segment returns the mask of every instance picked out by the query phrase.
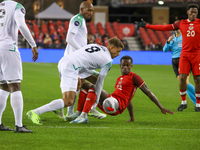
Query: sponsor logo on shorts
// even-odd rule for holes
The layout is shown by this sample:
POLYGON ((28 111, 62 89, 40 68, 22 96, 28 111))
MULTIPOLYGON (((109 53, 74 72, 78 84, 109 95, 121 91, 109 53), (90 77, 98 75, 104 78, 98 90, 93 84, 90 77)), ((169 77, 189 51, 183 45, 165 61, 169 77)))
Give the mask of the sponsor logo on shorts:
POLYGON ((74 22, 75 26, 79 26, 80 22, 79 24, 79 21, 76 21, 74 22))

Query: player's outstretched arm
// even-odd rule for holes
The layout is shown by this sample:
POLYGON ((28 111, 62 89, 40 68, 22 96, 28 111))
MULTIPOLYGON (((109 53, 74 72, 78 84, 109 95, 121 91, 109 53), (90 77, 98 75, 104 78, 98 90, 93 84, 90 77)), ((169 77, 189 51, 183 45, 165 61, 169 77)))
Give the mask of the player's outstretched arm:
POLYGON ((134 118, 133 106, 131 101, 128 106, 127 107, 127 108, 129 112, 130 120, 126 121, 129 122, 136 120, 134 118))
POLYGON ((141 27, 145 28, 146 24, 146 23, 142 18, 140 22, 139 21, 135 21, 135 25, 136 24, 140 27, 141 27))
POLYGON ((163 106, 162 106, 157 98, 150 90, 145 83, 140 89, 141 89, 143 93, 144 93, 158 106, 163 114, 167 114, 168 113, 173 114, 175 113, 167 109, 163 108, 163 106))
POLYGON ((35 62, 38 58, 38 52, 37 47, 34 47, 31 49, 33 54, 32 61, 34 61, 35 62))

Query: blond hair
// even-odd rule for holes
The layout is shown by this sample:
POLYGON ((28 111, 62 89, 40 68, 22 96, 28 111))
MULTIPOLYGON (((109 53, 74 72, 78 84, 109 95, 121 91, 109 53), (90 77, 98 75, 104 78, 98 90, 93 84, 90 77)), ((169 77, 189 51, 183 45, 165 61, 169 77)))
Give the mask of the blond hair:
POLYGON ((108 45, 113 45, 114 47, 121 48, 123 49, 124 47, 123 42, 122 44, 121 40, 116 37, 112 37, 114 38, 110 38, 108 42, 108 45))

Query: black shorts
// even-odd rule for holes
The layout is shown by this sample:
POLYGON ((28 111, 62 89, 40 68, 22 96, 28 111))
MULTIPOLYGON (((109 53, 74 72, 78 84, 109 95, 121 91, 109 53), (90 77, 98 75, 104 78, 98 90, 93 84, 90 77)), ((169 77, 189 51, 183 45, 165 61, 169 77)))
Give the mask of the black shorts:
POLYGON ((176 74, 176 78, 179 74, 179 58, 172 58, 172 65, 174 72, 176 74))

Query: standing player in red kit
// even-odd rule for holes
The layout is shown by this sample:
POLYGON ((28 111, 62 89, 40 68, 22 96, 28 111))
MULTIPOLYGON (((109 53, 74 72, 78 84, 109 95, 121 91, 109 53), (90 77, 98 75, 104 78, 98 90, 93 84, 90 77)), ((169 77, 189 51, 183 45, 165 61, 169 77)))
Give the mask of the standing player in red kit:
MULTIPOLYGON (((148 96, 150 100, 156 104, 163 114, 168 114, 166 113, 174 114, 173 112, 167 109, 163 108, 156 96, 152 93, 140 76, 135 73, 131 72, 132 65, 133 59, 129 56, 123 56, 120 61, 121 74, 122 74, 117 80, 115 86, 115 90, 111 95, 105 91, 103 90, 102 90, 98 106, 102 111, 110 115, 117 115, 123 113, 123 111, 127 108, 129 112, 130 118, 131 119, 127 121, 134 121, 133 105, 132 105, 131 101, 138 87, 141 91, 148 96), (115 106, 113 105, 109 105, 114 101, 115 106)), ((80 93, 78 102, 78 106, 77 111, 73 114, 69 116, 65 116, 67 117, 65 119, 69 121, 73 120, 75 120, 69 123, 77 123, 78 118, 76 117, 83 115, 82 117, 87 117, 87 113, 89 112, 91 107, 87 103, 93 101, 95 102, 96 98, 96 94, 94 93, 95 89, 95 86, 90 83, 86 82, 85 82, 83 86, 84 92, 80 93)), ((92 103, 91 106, 93 105, 92 103)))
POLYGON ((161 25, 152 25, 146 24, 145 20, 141 20, 141 22, 135 22, 138 26, 150 29, 164 31, 168 31, 180 29, 182 33, 182 49, 179 64, 180 84, 179 82, 180 89, 180 93, 182 101, 182 103, 179 107, 183 109, 187 108, 186 101, 186 89, 187 91, 186 79, 190 72, 190 70, 192 71, 194 78, 195 85, 196 99, 196 104, 195 111, 200 112, 200 19, 197 18, 199 6, 196 4, 188 4, 187 9, 188 19, 182 20, 177 22, 173 24, 161 25))

